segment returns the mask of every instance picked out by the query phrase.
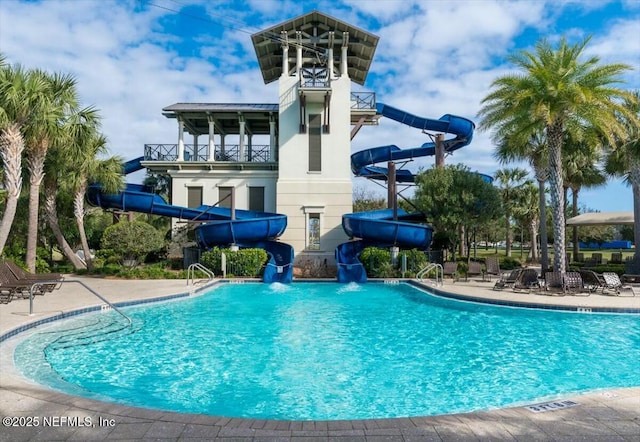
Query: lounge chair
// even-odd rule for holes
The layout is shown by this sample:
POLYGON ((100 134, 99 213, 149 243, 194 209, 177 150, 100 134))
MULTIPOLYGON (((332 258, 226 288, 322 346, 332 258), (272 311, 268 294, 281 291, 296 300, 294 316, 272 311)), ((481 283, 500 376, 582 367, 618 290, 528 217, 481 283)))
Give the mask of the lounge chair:
POLYGON ((482 276, 484 281, 484 274, 482 268, 482 266, 480 262, 472 261, 470 261, 468 265, 468 269, 465 275, 465 280, 469 281, 468 280, 469 276, 482 276))
POLYGON ((5 265, 14 276, 19 280, 36 283, 37 282, 50 281, 54 281, 54 283, 43 285, 43 290, 50 292, 60 287, 61 283, 64 279, 63 275, 56 273, 51 273, 33 274, 29 273, 10 260, 4 260, 0 265, 5 265))
POLYGON ((450 276, 452 277, 454 283, 458 278, 457 271, 458 263, 456 262, 444 262, 443 267, 443 277, 450 276))
POLYGON ((622 258, 622 253, 620 252, 612 252, 611 255, 610 263, 615 264, 621 264, 623 263, 622 258))
POLYGON ((583 282, 584 287, 588 290, 593 293, 597 292, 599 290, 604 290, 606 283, 603 277, 599 274, 591 270, 586 269, 582 269, 580 272, 583 282))
MULTIPOLYGON (((6 264, 6 260, 0 263, 0 289, 4 292, 12 292, 14 297, 18 296, 23 298, 28 297, 32 287, 37 281, 21 279, 17 279, 6 264)), ((37 294, 44 294, 46 289, 40 285, 34 293, 37 294)))
POLYGON ((602 276, 605 282, 605 286, 603 290, 603 295, 605 290, 613 290, 616 295, 620 295, 624 291, 630 291, 632 296, 636 296, 631 286, 627 286, 622 283, 617 273, 611 272, 603 272, 602 276))
POLYGON ((498 277, 501 277, 501 273, 498 259, 493 257, 488 257, 485 261, 486 270, 484 274, 489 275, 489 280, 491 280, 491 275, 494 275, 498 277))
POLYGON ((545 282, 542 292, 550 294, 553 293, 564 293, 564 289, 562 273, 557 271, 547 271, 544 276, 545 282))
POLYGON ((524 268, 519 274, 517 279, 513 285, 513 291, 526 290, 529 292, 535 288, 539 289, 540 287, 539 278, 537 270, 532 268, 524 268))
POLYGON ((493 290, 501 290, 508 286, 513 287, 523 269, 513 269, 510 273, 502 275, 500 280, 495 283, 493 290))
POLYGON ((582 278, 579 272, 566 272, 563 278, 563 293, 576 294, 584 294, 587 296, 589 296, 591 292, 585 289, 582 278))

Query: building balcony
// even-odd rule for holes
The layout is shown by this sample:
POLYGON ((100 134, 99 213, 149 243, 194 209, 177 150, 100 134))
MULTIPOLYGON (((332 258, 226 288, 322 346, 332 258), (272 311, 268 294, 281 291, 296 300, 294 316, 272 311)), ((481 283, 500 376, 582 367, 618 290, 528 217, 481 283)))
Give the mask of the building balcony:
MULTIPOLYGON (((224 149, 220 146, 216 146, 214 157, 210 159, 209 154, 209 148, 208 144, 199 144, 197 147, 192 144, 184 144, 184 157, 183 162, 213 162, 240 163, 265 163, 274 162, 270 160, 270 145, 259 145, 245 146, 244 158, 240 158, 241 154, 239 145, 226 145, 224 149)), ((178 144, 145 144, 144 149, 144 161, 151 161, 174 162, 178 162, 178 144)))

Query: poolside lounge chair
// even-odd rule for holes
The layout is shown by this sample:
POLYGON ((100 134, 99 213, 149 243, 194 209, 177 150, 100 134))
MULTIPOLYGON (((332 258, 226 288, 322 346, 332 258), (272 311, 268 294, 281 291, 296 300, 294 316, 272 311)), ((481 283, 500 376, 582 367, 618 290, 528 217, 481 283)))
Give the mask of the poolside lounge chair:
POLYGON ((54 281, 54 283, 43 285, 42 289, 48 292, 50 292, 60 287, 61 283, 64 279, 63 275, 56 273, 51 273, 33 274, 29 273, 10 260, 5 260, 0 263, 0 265, 5 265, 18 281, 34 282, 33 283, 48 281, 54 281))
POLYGON ((458 264, 457 262, 447 261, 449 262, 444 262, 443 267, 443 277, 450 276, 452 277, 454 283, 458 278, 457 271, 458 264))
POLYGON ((591 270, 586 269, 582 269, 580 272, 583 282, 584 288, 588 290, 593 293, 597 292, 599 290, 604 290, 606 283, 603 277, 599 274, 591 270))
POLYGON ((541 291, 546 294, 550 294, 557 293, 555 294, 563 293, 563 280, 562 273, 557 271, 547 271, 544 276, 544 286, 541 291))
POLYGON ((507 287, 513 287, 523 269, 514 269, 508 274, 501 275, 501 279, 496 282, 492 290, 501 290, 507 287))
POLYGON ((566 272, 563 279, 563 293, 576 294, 584 294, 587 296, 589 296, 591 292, 584 287, 582 278, 579 272, 566 272))
POLYGON ((603 290, 603 295, 606 290, 613 290, 616 295, 620 295, 624 291, 630 291, 632 296, 636 296, 631 286, 624 285, 621 281, 617 273, 611 272, 603 272, 602 276, 605 282, 605 286, 603 290))
POLYGON ((622 253, 620 252, 612 252, 611 255, 610 263, 615 264, 622 264, 622 253))
POLYGON ((485 261, 486 270, 484 274, 489 275, 489 280, 491 280, 491 275, 496 275, 494 276, 501 277, 501 273, 498 259, 494 257, 488 257, 485 261))
MULTIPOLYGON (((21 297, 28 297, 32 287, 37 281, 21 279, 16 278, 4 261, 0 261, 0 287, 3 292, 12 292, 14 297, 18 296, 21 297)), ((41 286, 36 288, 35 294, 44 294, 46 289, 41 286)))
POLYGON ((513 291, 527 290, 529 292, 535 288, 540 289, 539 276, 537 270, 532 268, 524 268, 519 274, 517 279, 513 285, 513 291))
POLYGON ((469 281, 468 280, 469 276, 482 276, 484 281, 484 274, 482 268, 482 266, 480 262, 472 261, 470 261, 468 265, 468 269, 465 275, 465 280, 469 281))

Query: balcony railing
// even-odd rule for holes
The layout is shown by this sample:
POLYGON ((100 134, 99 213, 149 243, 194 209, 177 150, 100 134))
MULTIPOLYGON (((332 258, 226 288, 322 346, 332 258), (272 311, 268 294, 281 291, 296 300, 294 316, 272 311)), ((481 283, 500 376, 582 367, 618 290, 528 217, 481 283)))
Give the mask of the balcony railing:
MULTIPOLYGON (((270 162, 270 145, 259 145, 245 146, 245 158, 240 158, 240 150, 239 145, 226 145, 223 152, 220 146, 216 146, 215 157, 215 161, 226 162, 270 162)), ((178 157, 178 144, 145 144, 144 151, 144 161, 177 161, 178 157)), ((189 161, 193 162, 209 160, 208 150, 209 148, 208 144, 199 145, 196 150, 193 144, 184 144, 184 161, 189 161)))
POLYGON ((376 109, 376 99, 375 92, 351 92, 351 99, 350 97, 351 105, 351 109, 376 109))

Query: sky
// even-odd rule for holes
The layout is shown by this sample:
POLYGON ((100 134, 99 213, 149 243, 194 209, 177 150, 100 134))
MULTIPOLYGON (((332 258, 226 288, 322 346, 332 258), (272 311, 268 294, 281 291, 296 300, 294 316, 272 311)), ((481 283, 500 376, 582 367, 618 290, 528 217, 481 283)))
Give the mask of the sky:
MULTIPOLYGON (((0 52, 13 64, 71 74, 76 78, 83 106, 94 105, 102 114, 102 131, 108 137, 110 153, 130 160, 143 154, 144 144, 177 143, 177 124, 162 115, 162 108, 178 102, 231 103, 278 103, 277 82, 264 85, 250 37, 254 33, 313 10, 318 10, 381 37, 364 87, 353 83, 353 91, 374 91, 378 101, 423 117, 436 119, 445 114, 461 115, 478 123, 478 112, 496 77, 515 71, 507 57, 521 50, 531 50, 542 37, 555 44, 564 36, 572 44, 591 36, 584 56, 598 56, 603 63, 624 63, 634 68, 622 77, 621 89, 640 90, 640 0, 537 0, 517 1, 495 0, 316 0, 258 0, 236 1, 192 0, 0 0, 0 52)), ((352 141, 352 151, 390 144, 412 148, 431 140, 420 131, 383 118, 378 126, 364 127, 352 141)), ((447 157, 447 164, 461 163, 476 171, 492 175, 498 168, 519 166, 529 168, 527 164, 500 164, 495 158, 491 132, 476 131, 472 143, 447 157)), ((606 186, 580 191, 580 203, 595 211, 630 211, 633 207, 631 188, 619 179, 611 179, 606 186)), ((415 170, 433 166, 432 156, 410 165, 415 170)), ((354 178, 354 186, 370 189, 363 178, 354 178)), ((381 197, 385 192, 374 189, 381 197)))

